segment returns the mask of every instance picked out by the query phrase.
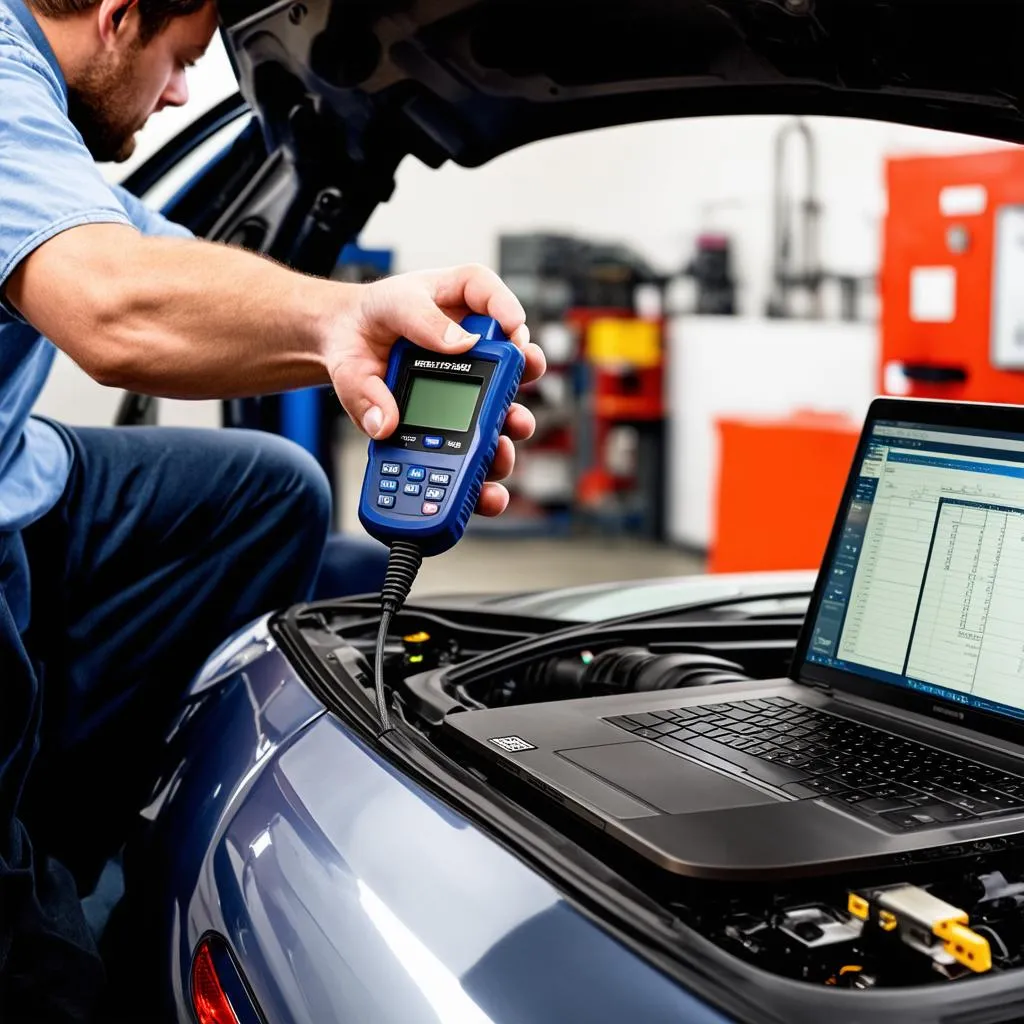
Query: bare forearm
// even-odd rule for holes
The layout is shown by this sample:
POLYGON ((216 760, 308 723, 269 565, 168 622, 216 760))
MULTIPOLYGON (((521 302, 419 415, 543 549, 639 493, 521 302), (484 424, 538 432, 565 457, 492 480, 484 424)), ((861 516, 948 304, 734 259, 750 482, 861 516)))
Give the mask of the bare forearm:
POLYGON ((120 226, 98 225, 69 232, 59 248, 48 242, 12 278, 7 297, 36 326, 100 382, 145 393, 188 398, 227 397, 270 392, 331 381, 324 360, 329 323, 342 317, 356 287, 302 276, 255 255, 221 245, 175 239, 147 238, 120 226), (59 260, 62 272, 48 275, 49 264, 59 260))

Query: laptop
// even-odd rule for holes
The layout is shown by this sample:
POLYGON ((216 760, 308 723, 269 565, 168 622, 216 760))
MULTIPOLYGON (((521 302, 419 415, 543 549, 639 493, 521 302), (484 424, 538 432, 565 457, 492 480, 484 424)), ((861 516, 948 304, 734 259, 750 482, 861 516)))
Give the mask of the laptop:
MULTIPOLYGON (((443 727, 469 749, 537 787, 546 797, 666 871, 687 877, 759 880, 831 873, 934 856, 935 850, 1024 832, 1024 407, 881 398, 870 407, 787 678, 609 696, 451 713, 443 727)), ((751 510, 750 529, 758 529, 756 508, 751 510)))

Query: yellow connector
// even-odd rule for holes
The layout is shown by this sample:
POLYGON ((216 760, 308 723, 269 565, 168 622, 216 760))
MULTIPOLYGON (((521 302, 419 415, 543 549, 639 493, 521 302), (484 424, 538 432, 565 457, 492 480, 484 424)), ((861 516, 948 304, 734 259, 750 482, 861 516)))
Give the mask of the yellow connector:
POLYGON ((893 931, 898 925, 898 919, 891 911, 881 910, 879 913, 879 924, 882 929, 886 931, 893 931))
POLYGON ((934 934, 944 941, 944 951, 954 957, 957 962, 976 972, 985 972, 991 969, 992 963, 989 941, 959 921, 946 920, 935 924, 934 934))
POLYGON ((848 897, 848 912, 855 917, 862 920, 868 920, 869 914, 869 904, 863 897, 851 892, 848 897))
POLYGON ((403 639, 406 643, 422 643, 428 641, 430 638, 430 634, 424 631, 420 631, 404 636, 403 639))

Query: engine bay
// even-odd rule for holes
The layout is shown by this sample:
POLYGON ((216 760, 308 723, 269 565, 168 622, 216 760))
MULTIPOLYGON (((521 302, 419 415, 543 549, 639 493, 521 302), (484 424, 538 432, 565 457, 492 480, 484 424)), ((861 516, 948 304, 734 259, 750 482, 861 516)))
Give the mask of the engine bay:
MULTIPOLYGON (((781 884, 700 881, 658 871, 620 844, 575 820, 532 787, 475 763, 463 767, 598 859, 672 919, 676 927, 701 937, 731 962, 819 991, 915 990, 983 985, 1024 965, 1024 834, 946 846, 899 857, 871 871, 794 879, 781 884)), ((409 605, 397 616, 386 649, 385 675, 403 724, 452 759, 465 761, 464 752, 447 744, 438 727, 447 713, 629 693, 705 688, 727 683, 784 677, 802 621, 802 609, 786 602, 714 601, 684 611, 634 616, 608 622, 570 624, 473 607, 409 605)), ((357 685, 372 701, 372 658, 377 622, 371 601, 305 607, 295 620, 304 642, 331 679, 357 685)))

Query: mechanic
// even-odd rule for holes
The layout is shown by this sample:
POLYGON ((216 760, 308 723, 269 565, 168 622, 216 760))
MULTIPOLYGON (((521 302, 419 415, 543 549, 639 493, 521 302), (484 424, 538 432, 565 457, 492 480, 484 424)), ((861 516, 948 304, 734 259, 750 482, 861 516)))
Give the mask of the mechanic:
MULTIPOLYGON (((213 648, 233 631, 262 613, 309 597, 329 524, 329 492, 320 467, 298 447, 267 433, 156 428, 75 429, 30 415, 58 347, 100 383, 162 397, 227 398, 332 383, 346 412, 367 435, 384 438, 398 425, 397 405, 381 379, 392 342, 401 334, 436 352, 461 353, 475 341, 456 322, 469 311, 491 314, 527 353, 527 380, 544 373, 543 355, 529 341, 522 306, 493 273, 479 265, 397 276, 362 286, 304 277, 255 254, 195 239, 102 178, 93 161, 124 161, 151 113, 187 102, 186 68, 203 54, 217 27, 211 0, 27 0, 0 0, 0 879, 0 1021, 89 1020, 104 982, 102 963, 79 902, 121 844, 152 783, 164 731, 180 692, 213 648)), ((513 470, 515 441, 532 435, 533 416, 514 405, 478 512, 500 515, 509 497, 499 482, 513 470)))

